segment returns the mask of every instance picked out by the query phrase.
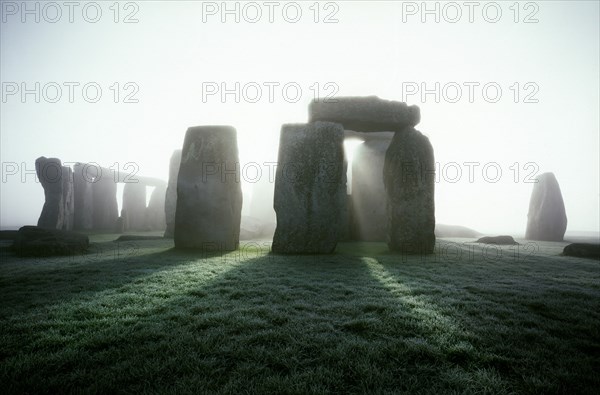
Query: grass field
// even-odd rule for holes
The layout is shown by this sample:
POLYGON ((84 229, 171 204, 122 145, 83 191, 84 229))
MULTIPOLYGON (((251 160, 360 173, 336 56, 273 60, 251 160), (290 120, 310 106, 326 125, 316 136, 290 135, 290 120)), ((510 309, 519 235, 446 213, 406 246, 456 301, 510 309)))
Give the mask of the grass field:
POLYGON ((458 239, 438 239, 437 255, 423 257, 389 254, 384 243, 339 244, 337 253, 330 256, 280 256, 268 254, 268 242, 242 243, 242 250, 222 255, 173 251, 171 240, 113 243, 114 235, 92 235, 93 249, 87 256, 21 260, 3 250, 0 268, 0 392, 5 393, 139 393, 143 392, 194 393, 477 393, 596 393, 600 387, 600 269, 599 261, 558 256, 565 243, 526 244, 516 247, 487 248, 458 239))

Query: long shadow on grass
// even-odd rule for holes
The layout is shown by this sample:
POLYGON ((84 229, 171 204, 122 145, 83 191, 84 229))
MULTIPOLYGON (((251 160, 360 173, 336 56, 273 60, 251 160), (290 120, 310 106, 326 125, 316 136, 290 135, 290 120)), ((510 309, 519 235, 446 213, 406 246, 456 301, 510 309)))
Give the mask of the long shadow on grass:
POLYGON ((24 311, 31 308, 40 307, 46 308, 54 303, 74 299, 84 299, 106 290, 115 289, 149 275, 172 269, 198 259, 216 258, 227 254, 183 251, 171 248, 168 243, 140 242, 122 242, 118 243, 112 242, 93 243, 88 254, 63 257, 42 258, 38 257, 22 258, 11 256, 8 262, 3 263, 0 274, 0 298, 3 302, 0 317, 24 311))
MULTIPOLYGON (((390 291, 403 299, 409 289, 417 314, 443 329, 447 321, 451 323, 448 330, 439 332, 434 338, 440 338, 448 360, 463 366, 475 366, 479 382, 491 384, 495 382, 502 384, 500 388, 537 393, 593 393, 600 383, 594 372, 600 365, 598 355, 600 340, 597 329, 599 301, 598 291, 590 286, 599 273, 587 264, 528 254, 519 256, 506 248, 493 259, 482 253, 482 248, 463 250, 463 259, 455 260, 436 257, 395 260, 383 256, 377 257, 374 274, 390 291), (433 314, 433 320, 427 318, 427 314, 433 314), (458 347, 452 347, 453 340, 458 347)), ((476 379, 458 370, 455 379, 476 379)))
MULTIPOLYGON (((93 298, 75 299, 51 307, 43 317, 20 316, 9 321, 3 330, 10 342, 1 357, 5 367, 3 381, 13 383, 13 390, 54 391, 65 387, 103 392, 122 391, 227 392, 231 393, 258 392, 280 393, 367 392, 402 391, 414 393, 470 388, 449 377, 435 377, 450 367, 445 347, 463 347, 464 335, 453 324, 436 318, 436 311, 420 311, 423 307, 390 291, 389 284, 380 277, 378 263, 350 255, 316 256, 286 256, 266 255, 258 252, 172 263, 170 269, 131 278, 121 282, 121 286, 97 291, 93 298), (442 340, 445 330, 451 340, 442 340)), ((161 259, 186 260, 170 253, 157 254, 161 259)), ((147 258, 137 263, 146 268, 147 258)))

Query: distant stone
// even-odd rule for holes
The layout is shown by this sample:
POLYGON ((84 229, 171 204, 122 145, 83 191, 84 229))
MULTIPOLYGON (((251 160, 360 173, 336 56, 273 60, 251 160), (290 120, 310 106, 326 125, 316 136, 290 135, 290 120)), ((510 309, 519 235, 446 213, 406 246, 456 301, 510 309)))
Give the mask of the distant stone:
POLYGON ((74 181, 73 172, 71 168, 67 166, 62 166, 62 190, 63 218, 62 229, 67 231, 73 230, 74 224, 74 206, 75 202, 74 189, 74 181))
POLYGON ((476 242, 479 243, 489 244, 502 245, 520 245, 512 238, 514 237, 506 235, 502 235, 500 236, 495 236, 493 237, 487 236, 479 238, 476 242))
POLYGON ((259 238, 263 236, 264 232, 265 222, 257 218, 253 217, 246 216, 242 216, 241 220, 240 233, 240 240, 247 240, 259 238))
POLYGON ((164 237, 169 238, 173 238, 174 234, 175 216, 177 201, 177 179, 181 162, 181 150, 179 149, 174 151, 171 157, 169 167, 169 177, 164 206, 166 227, 164 237))
POLYGON ((309 122, 322 121, 335 122, 343 125, 344 129, 362 132, 399 131, 408 126, 416 126, 420 120, 420 111, 418 106, 409 106, 403 102, 384 100, 374 96, 364 97, 341 97, 326 99, 313 100, 309 106, 309 122))
POLYGON ((356 147, 352 163, 352 190, 351 194, 352 206, 353 239, 363 241, 376 241, 385 242, 388 236, 387 199, 383 177, 383 171, 386 153, 393 137, 393 133, 389 133, 387 137, 373 140, 368 140, 356 147))
POLYGON ((94 179, 92 186, 93 206, 93 229, 103 231, 113 231, 116 225, 118 214, 118 206, 116 197, 117 185, 109 172, 102 172, 98 177, 94 179))
POLYGON ((61 161, 57 158, 47 158, 43 156, 36 159, 35 165, 37 176, 44 190, 45 201, 38 222, 38 226, 47 229, 62 229, 63 225, 64 217, 63 186, 63 173, 61 161))
POLYGON ((139 235, 138 235, 120 235, 115 241, 114 239, 115 242, 134 241, 139 241, 158 240, 164 240, 164 237, 162 236, 139 235))
POLYGON ((123 194, 123 200, 124 224, 125 230, 144 230, 146 209, 146 186, 137 180, 124 183, 123 194))
POLYGON ((567 218, 563 199, 558 181, 553 173, 545 173, 535 178, 537 182, 534 186, 530 200, 526 233, 526 238, 531 240, 552 241, 562 241, 567 227, 567 218))
POLYGON ((340 124, 325 122, 317 122, 306 124, 287 124, 282 126, 280 137, 278 163, 276 175, 274 197, 274 206, 277 218, 277 224, 271 250, 276 253, 303 254, 332 253, 335 249, 340 236, 342 217, 346 202, 346 169, 344 165, 344 129, 340 124))
POLYGON ((188 129, 185 137, 177 183, 177 201, 175 219, 174 241, 176 247, 221 251, 235 250, 239 245, 239 241, 242 201, 242 196, 236 130, 230 126, 199 126, 188 129))
POLYGON ((164 185, 155 187, 151 194, 148 205, 145 212, 145 230, 164 230, 166 226, 165 217, 165 208, 166 186, 164 185))
POLYGON ((590 258, 600 260, 600 244, 578 243, 573 243, 564 247, 563 251, 563 255, 575 257, 590 258))
POLYGON ((434 205, 435 171, 434 155, 432 146, 428 138, 412 127, 408 127, 396 133, 386 153, 383 172, 384 182, 388 199, 388 245, 391 251, 398 251, 404 253, 432 253, 435 245, 435 209, 434 205))
POLYGON ((481 233, 477 231, 463 226, 453 225, 439 224, 435 224, 435 233, 436 237, 447 237, 468 238, 472 238, 481 235, 481 233))
POLYGON ((82 254, 89 248, 89 241, 88 236, 70 231, 59 230, 55 229, 45 229, 35 226, 25 226, 19 229, 17 236, 13 244, 12 249, 17 255, 24 256, 45 256, 82 254))
POLYGON ((73 184, 74 190, 74 229, 79 230, 89 230, 93 228, 93 191, 92 193, 93 178, 96 174, 96 169, 89 165, 81 163, 76 163, 73 168, 74 178, 73 184))

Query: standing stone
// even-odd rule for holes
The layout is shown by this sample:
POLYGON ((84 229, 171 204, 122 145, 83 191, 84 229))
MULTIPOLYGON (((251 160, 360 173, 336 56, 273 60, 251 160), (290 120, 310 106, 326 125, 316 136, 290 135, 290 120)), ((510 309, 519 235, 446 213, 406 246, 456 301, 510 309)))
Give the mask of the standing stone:
POLYGON ((76 163, 73 168, 74 178, 73 182, 74 194, 74 229, 81 230, 89 230, 93 228, 93 194, 92 190, 93 182, 93 177, 96 176, 97 169, 94 167, 86 164, 76 163))
POLYGON ((171 157, 169 167, 169 178, 166 192, 164 210, 165 214, 166 228, 164 235, 165 238, 173 238, 174 234, 175 216, 177 201, 177 181, 181 160, 181 156, 182 150, 179 149, 174 151, 171 157))
POLYGON ((406 253, 432 253, 435 245, 435 214, 434 205, 435 167, 433 149, 428 138, 412 127, 408 127, 395 134, 386 153, 383 172, 384 182, 388 198, 388 225, 389 229, 388 244, 390 250, 406 253))
POLYGON ((526 233, 526 238, 531 240, 550 241, 562 241, 567 227, 567 218, 563 199, 558 181, 553 173, 545 173, 535 178, 537 182, 534 186, 530 200, 526 233))
POLYGON ((175 246, 179 248, 193 248, 205 250, 224 251, 235 250, 239 245, 242 197, 236 130, 230 126, 198 126, 187 129, 182 152, 181 163, 177 180, 177 199, 174 236, 175 246))
POLYGON ((125 220, 125 230, 143 230, 145 224, 146 202, 146 185, 141 183, 137 180, 126 182, 123 191, 123 209, 126 215, 125 220))
POLYGON ((394 135, 390 133, 387 137, 372 140, 368 140, 356 147, 353 160, 352 173, 352 198, 353 238, 362 241, 375 241, 386 242, 388 233, 388 221, 386 209, 387 203, 387 197, 382 175, 384 166, 386 152, 394 135))
POLYGON ((277 218, 277 225, 272 246, 273 253, 333 253, 339 238, 346 201, 346 169, 344 165, 344 129, 340 124, 325 122, 316 122, 307 124, 283 124, 280 137, 278 164, 276 175, 274 197, 274 206, 277 218))
POLYGON ((100 172, 97 178, 95 178, 92 185, 93 203, 93 230, 114 231, 118 217, 118 206, 116 197, 117 187, 111 172, 100 172))
POLYGON ((74 193, 73 176, 73 172, 71 168, 67 166, 62 166, 62 183, 63 205, 63 220, 62 229, 69 231, 73 230, 74 220, 74 193))
POLYGON ((152 193, 146 210, 145 219, 145 229, 150 230, 164 230, 166 226, 165 219, 165 206, 166 186, 156 186, 152 193))
POLYGON ((64 217, 63 186, 62 178, 63 174, 62 165, 60 159, 56 158, 47 158, 43 156, 35 160, 35 164, 37 176, 44 190, 45 201, 38 222, 38 227, 49 229, 62 229, 63 225, 64 217))

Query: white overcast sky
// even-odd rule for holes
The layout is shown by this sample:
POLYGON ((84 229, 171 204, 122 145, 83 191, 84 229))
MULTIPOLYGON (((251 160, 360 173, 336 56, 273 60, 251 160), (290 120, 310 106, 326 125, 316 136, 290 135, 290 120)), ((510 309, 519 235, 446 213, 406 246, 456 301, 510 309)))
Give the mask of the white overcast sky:
MULTIPOLYGON (((599 1, 473 2, 428 2, 426 14, 422 2, 339 1, 335 2, 227 2, 231 14, 223 14, 222 2, 100 2, 76 2, 72 9, 63 3, 27 2, 28 14, 20 2, 2 2, 1 45, 1 154, 2 160, 1 227, 36 223, 43 204, 43 190, 30 173, 40 155, 57 157, 66 162, 96 162, 106 167, 135 162, 140 174, 168 179, 168 160, 173 150, 181 147, 186 128, 193 125, 230 124, 237 128, 241 163, 276 161, 280 124, 307 121, 307 105, 317 91, 322 96, 372 95, 419 105, 423 119, 417 128, 431 138, 441 176, 436 186, 436 218, 439 223, 467 225, 483 232, 510 232, 523 235, 532 184, 525 182, 531 173, 554 172, 560 184, 567 209, 568 231, 599 230, 599 75, 599 1), (240 103, 232 93, 223 99, 217 94, 203 98, 207 85, 235 90, 235 83, 240 83, 240 103), (35 82, 40 84, 38 104, 34 93, 21 96, 22 87, 35 91, 35 82), (102 96, 96 104, 87 102, 95 97, 94 85, 101 88, 102 96), (421 97, 422 87, 433 91, 439 83, 439 102, 433 92, 421 97), (262 86, 262 96, 255 104, 248 101, 256 95, 255 86, 262 86), (467 162, 477 162, 471 181, 467 162), (55 104, 56 86, 61 86, 62 95, 55 104), (137 103, 123 103, 130 92, 137 103), (273 103, 269 102, 269 83, 273 86, 273 103), (71 104, 67 84, 74 84, 71 104), (295 86, 302 90, 294 104, 295 86), (87 97, 81 90, 88 83, 87 97), (456 100, 457 86, 463 91, 456 100), (288 83, 287 96, 281 88, 288 83), (474 92, 469 101, 469 84, 474 92)), ((252 184, 244 184, 246 204, 251 197, 252 184)))

